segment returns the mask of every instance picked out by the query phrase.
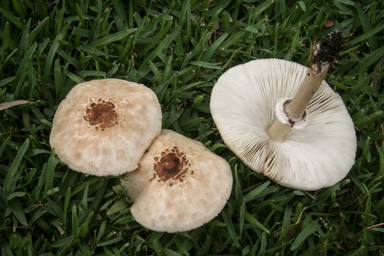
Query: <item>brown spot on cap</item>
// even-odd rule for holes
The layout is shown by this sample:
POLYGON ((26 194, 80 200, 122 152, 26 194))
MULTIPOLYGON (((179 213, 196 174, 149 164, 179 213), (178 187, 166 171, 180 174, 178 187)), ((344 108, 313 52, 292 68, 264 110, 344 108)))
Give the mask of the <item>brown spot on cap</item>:
POLYGON ((149 181, 149 182, 155 179, 156 178, 156 174, 154 174, 154 175, 149 181))
POLYGON ((170 179, 177 174, 182 171, 182 167, 183 167, 182 163, 175 153, 169 153, 161 158, 156 167, 155 165, 155 171, 160 178, 166 180, 170 179))
POLYGON ((90 107, 86 109, 85 114, 83 118, 85 121, 89 122, 90 125, 95 126, 95 130, 99 130, 104 131, 105 129, 106 128, 114 126, 117 124, 117 118, 118 116, 115 110, 114 111, 115 105, 111 102, 107 102, 103 100, 100 102, 101 99, 99 99, 99 103, 93 103, 88 106, 90 107))

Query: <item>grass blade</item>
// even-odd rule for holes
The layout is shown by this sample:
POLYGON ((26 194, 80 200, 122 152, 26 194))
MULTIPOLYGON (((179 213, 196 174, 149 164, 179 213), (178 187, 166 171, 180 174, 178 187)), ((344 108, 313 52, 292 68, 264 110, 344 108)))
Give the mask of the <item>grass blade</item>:
POLYGON ((4 181, 4 188, 6 193, 9 194, 11 186, 14 181, 14 177, 24 156, 28 148, 29 144, 29 139, 26 139, 22 146, 20 148, 9 169, 4 181))
POLYGON ((290 249, 292 251, 296 250, 300 245, 307 237, 311 235, 315 232, 319 231, 321 227, 319 223, 318 225, 318 220, 311 222, 309 225, 304 228, 294 241, 290 249))

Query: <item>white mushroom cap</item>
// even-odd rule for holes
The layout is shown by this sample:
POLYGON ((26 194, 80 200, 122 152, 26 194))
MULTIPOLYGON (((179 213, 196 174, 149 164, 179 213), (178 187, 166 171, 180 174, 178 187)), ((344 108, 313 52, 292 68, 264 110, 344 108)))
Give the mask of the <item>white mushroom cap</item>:
POLYGON ((137 222, 149 229, 161 232, 178 232, 187 231, 199 227, 213 219, 221 211, 230 195, 232 184, 232 174, 229 164, 223 159, 210 151, 201 143, 169 130, 163 130, 159 136, 155 139, 141 161, 138 169, 127 174, 126 178, 131 181, 121 181, 127 190, 128 195, 134 202, 130 210, 137 222))
POLYGON ((308 113, 308 122, 307 127, 301 130, 291 129, 283 142, 274 142, 267 136, 267 131, 276 118, 274 109, 279 98, 293 98, 301 82, 305 77, 307 68, 299 64, 287 61, 275 59, 266 59, 258 60, 234 67, 221 76, 213 88, 210 107, 213 118, 224 141, 235 154, 250 168, 267 176, 284 186, 305 190, 314 190, 333 185, 345 177, 354 163, 356 148, 356 138, 353 123, 340 96, 331 89, 324 80, 307 109, 308 113))
POLYGON ((98 176, 119 175, 136 169, 141 158, 152 141, 161 131, 161 121, 162 117, 160 105, 154 92, 143 85, 118 79, 105 79, 86 82, 76 85, 61 103, 54 117, 50 140, 51 145, 55 150, 61 161, 65 162, 73 170, 98 176))

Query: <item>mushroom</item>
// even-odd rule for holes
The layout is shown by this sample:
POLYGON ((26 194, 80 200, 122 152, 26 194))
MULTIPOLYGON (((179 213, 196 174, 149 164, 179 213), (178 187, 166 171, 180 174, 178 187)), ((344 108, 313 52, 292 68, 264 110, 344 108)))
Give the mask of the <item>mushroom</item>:
POLYGON ((138 169, 126 174, 126 181, 121 182, 126 188, 128 196, 134 203, 130 209, 132 214, 138 223, 149 229, 160 232, 178 232, 187 231, 199 227, 213 219, 221 211, 230 195, 232 186, 232 174, 229 164, 222 158, 209 151, 201 142, 195 141, 170 130, 162 130, 161 134, 155 139, 141 160, 138 169))
POLYGON ((76 85, 60 104, 54 117, 50 140, 51 147, 54 148, 61 161, 67 164, 72 169, 80 172, 98 176, 119 175, 136 169, 141 158, 152 141, 161 131, 161 121, 162 117, 160 105, 154 92, 143 85, 118 79, 105 79, 101 80, 94 80, 76 85))
POLYGON ((345 177, 354 163, 356 148, 356 138, 353 123, 340 96, 332 90, 323 78, 328 67, 324 62, 311 63, 309 69, 299 64, 289 61, 274 59, 266 59, 253 61, 231 68, 219 78, 212 91, 210 107, 213 118, 224 141, 233 152, 248 166, 256 172, 260 172, 284 186, 304 190, 315 190, 333 185, 345 177), (312 81, 306 84, 307 79, 312 81), (293 106, 292 102, 299 103, 293 106), (311 84, 315 79, 316 83, 311 84))

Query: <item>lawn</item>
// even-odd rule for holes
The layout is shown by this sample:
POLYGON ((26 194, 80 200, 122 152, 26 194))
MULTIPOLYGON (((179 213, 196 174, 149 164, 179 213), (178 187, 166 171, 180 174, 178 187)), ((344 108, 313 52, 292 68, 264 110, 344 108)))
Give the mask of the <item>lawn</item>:
POLYGON ((15 100, 29 100, 28 104, 17 106, 1 111, 0 134, 0 255, 62 255, 327 255, 384 255, 384 143, 384 105, 384 2, 368 0, 302 1, 278 0, 187 0, 183 1, 169 0, 77 0, 0 0, 0 103, 15 100), (220 214, 204 226, 188 232, 173 233, 152 232, 136 222, 130 212, 131 203, 117 177, 95 177, 73 171, 56 156, 49 144, 49 137, 55 112, 59 104, 76 84, 90 79, 119 78, 144 84, 156 93, 163 111, 163 128, 170 129, 201 142, 212 151, 227 160, 232 170, 234 183, 230 198, 220 214), (341 31, 347 40, 346 47, 325 78, 334 91, 340 94, 354 122, 357 139, 356 161, 347 177, 332 187, 308 192, 286 188, 245 166, 224 143, 213 121, 209 106, 211 91, 218 78, 231 67, 256 59, 273 58, 291 60, 307 66, 311 42, 336 29, 341 31))

